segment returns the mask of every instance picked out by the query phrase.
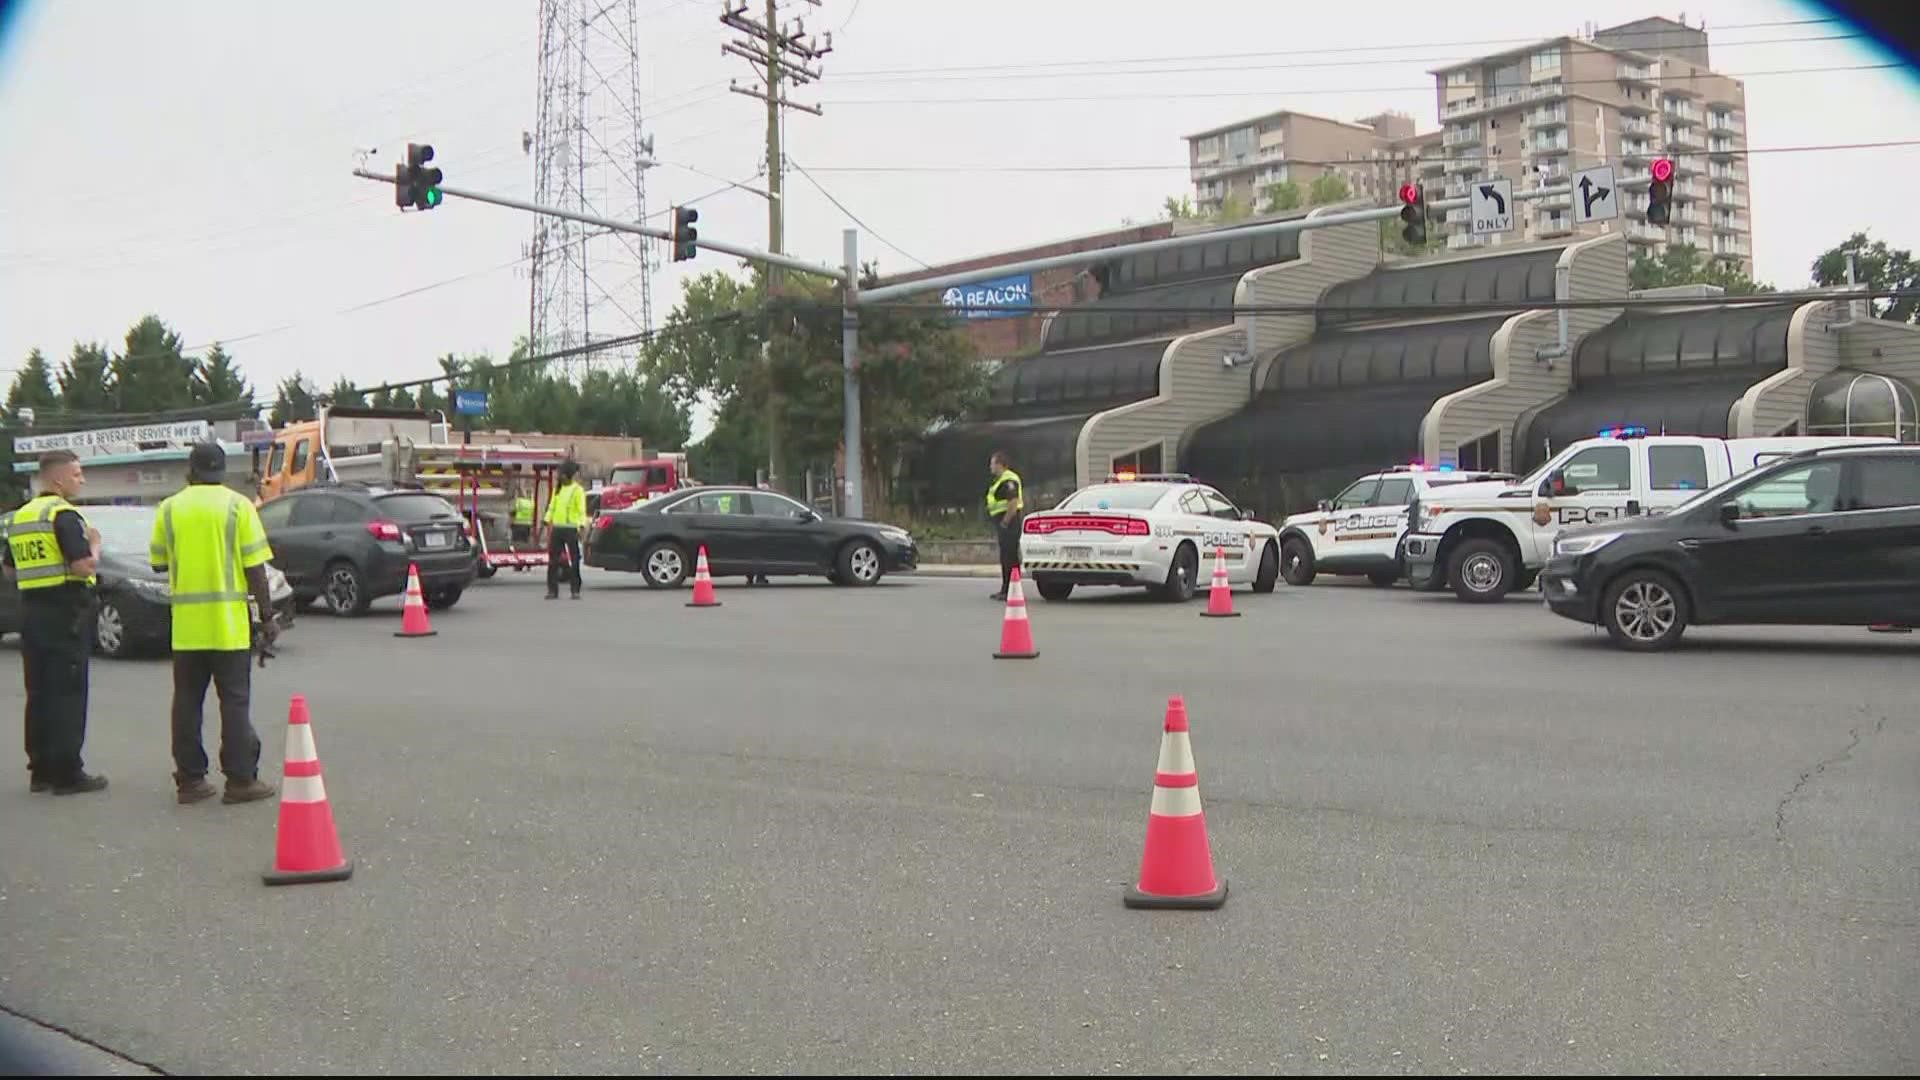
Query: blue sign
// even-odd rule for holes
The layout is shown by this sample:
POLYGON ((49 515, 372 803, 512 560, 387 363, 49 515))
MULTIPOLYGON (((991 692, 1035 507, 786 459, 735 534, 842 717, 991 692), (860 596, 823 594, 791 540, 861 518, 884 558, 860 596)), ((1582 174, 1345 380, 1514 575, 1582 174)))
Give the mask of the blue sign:
POLYGON ((488 410, 488 392, 483 390, 456 390, 454 396, 455 414, 477 416, 486 414, 488 410))
POLYGON ((1025 313, 1031 308, 1032 274, 1022 274, 951 287, 942 294, 942 304, 968 319, 1013 317, 1025 313))

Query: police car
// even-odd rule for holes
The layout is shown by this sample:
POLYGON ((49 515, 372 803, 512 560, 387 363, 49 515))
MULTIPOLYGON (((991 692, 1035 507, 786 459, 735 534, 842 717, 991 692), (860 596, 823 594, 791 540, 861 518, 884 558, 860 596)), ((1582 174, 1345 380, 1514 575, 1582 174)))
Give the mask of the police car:
POLYGON ((1214 488, 1183 474, 1121 474, 1075 491, 1053 509, 1026 517, 1021 536, 1021 563, 1042 597, 1050 601, 1066 600, 1077 586, 1144 586, 1162 599, 1178 602, 1190 600, 1203 581, 1210 581, 1216 550, 1224 553, 1230 583, 1251 586, 1257 592, 1272 592, 1280 572, 1279 531, 1240 509, 1214 488))
POLYGON ((1408 527, 1408 507, 1434 490, 1456 484, 1513 479, 1510 474, 1459 470, 1448 464, 1429 469, 1416 462, 1360 477, 1331 500, 1322 500, 1315 511, 1288 516, 1280 526, 1282 574, 1290 586, 1309 586, 1319 574, 1365 576, 1376 586, 1391 586, 1402 574, 1399 544, 1408 527))

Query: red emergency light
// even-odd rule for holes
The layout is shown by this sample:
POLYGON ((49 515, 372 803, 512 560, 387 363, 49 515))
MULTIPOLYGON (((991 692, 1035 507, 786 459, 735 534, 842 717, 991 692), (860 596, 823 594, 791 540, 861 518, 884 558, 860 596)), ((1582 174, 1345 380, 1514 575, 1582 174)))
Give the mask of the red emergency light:
POLYGON ((1659 158, 1652 162, 1650 168, 1650 175, 1653 180, 1664 183, 1673 177, 1675 169, 1674 164, 1669 158, 1659 158))

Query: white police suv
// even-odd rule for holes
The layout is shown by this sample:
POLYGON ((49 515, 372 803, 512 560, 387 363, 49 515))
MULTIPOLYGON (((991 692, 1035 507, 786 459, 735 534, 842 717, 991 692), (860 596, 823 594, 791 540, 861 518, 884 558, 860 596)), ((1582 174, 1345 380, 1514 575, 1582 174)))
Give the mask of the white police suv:
POLYGON ((1278 530, 1241 510, 1214 488, 1183 474, 1119 474, 1108 481, 1078 489, 1053 509, 1026 517, 1021 538, 1021 564, 1042 597, 1052 601, 1066 600, 1077 586, 1144 586, 1163 599, 1176 602, 1190 600, 1201 583, 1210 580, 1216 551, 1224 553, 1230 583, 1251 584, 1256 592, 1272 592, 1281 570, 1278 530))
POLYGON ((1437 489, 1465 483, 1513 479, 1510 474, 1455 469, 1451 464, 1431 468, 1412 463, 1358 478, 1331 500, 1322 500, 1315 511, 1288 516, 1280 525, 1282 574, 1291 586, 1309 586, 1318 574, 1365 576, 1376 586, 1391 586, 1403 574, 1399 543, 1409 527, 1408 507, 1437 489))

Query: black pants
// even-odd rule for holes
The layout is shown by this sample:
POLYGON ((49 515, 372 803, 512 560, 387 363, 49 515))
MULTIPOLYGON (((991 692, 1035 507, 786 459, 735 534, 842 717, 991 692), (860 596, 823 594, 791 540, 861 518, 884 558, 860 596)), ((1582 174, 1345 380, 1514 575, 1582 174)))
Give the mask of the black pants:
POLYGON ((210 680, 217 686, 221 724, 220 762, 222 771, 229 780, 257 779, 261 742, 250 720, 250 686, 252 653, 244 650, 225 651, 176 651, 173 656, 174 690, 172 709, 172 753, 178 774, 184 778, 204 778, 210 763, 202 742, 203 707, 210 680))
POLYGON ((582 586, 580 567, 581 549, 578 530, 570 527, 555 527, 550 530, 547 588, 548 595, 558 595, 558 583, 564 578, 569 582, 571 592, 576 595, 580 593, 582 586), (565 569, 561 564, 563 553, 566 558, 565 569))
POLYGON ((1001 574, 1001 585, 1000 592, 1004 594, 1008 590, 1012 570, 1019 564, 1020 554, 1019 548, 1021 531, 1017 518, 1011 526, 996 519, 995 526, 999 550, 1001 574))
POLYGON ((50 601, 22 601, 22 653, 25 696, 25 746, 31 775, 59 784, 83 773, 82 750, 85 739, 89 683, 89 666, 94 615, 90 597, 63 598, 50 601))

